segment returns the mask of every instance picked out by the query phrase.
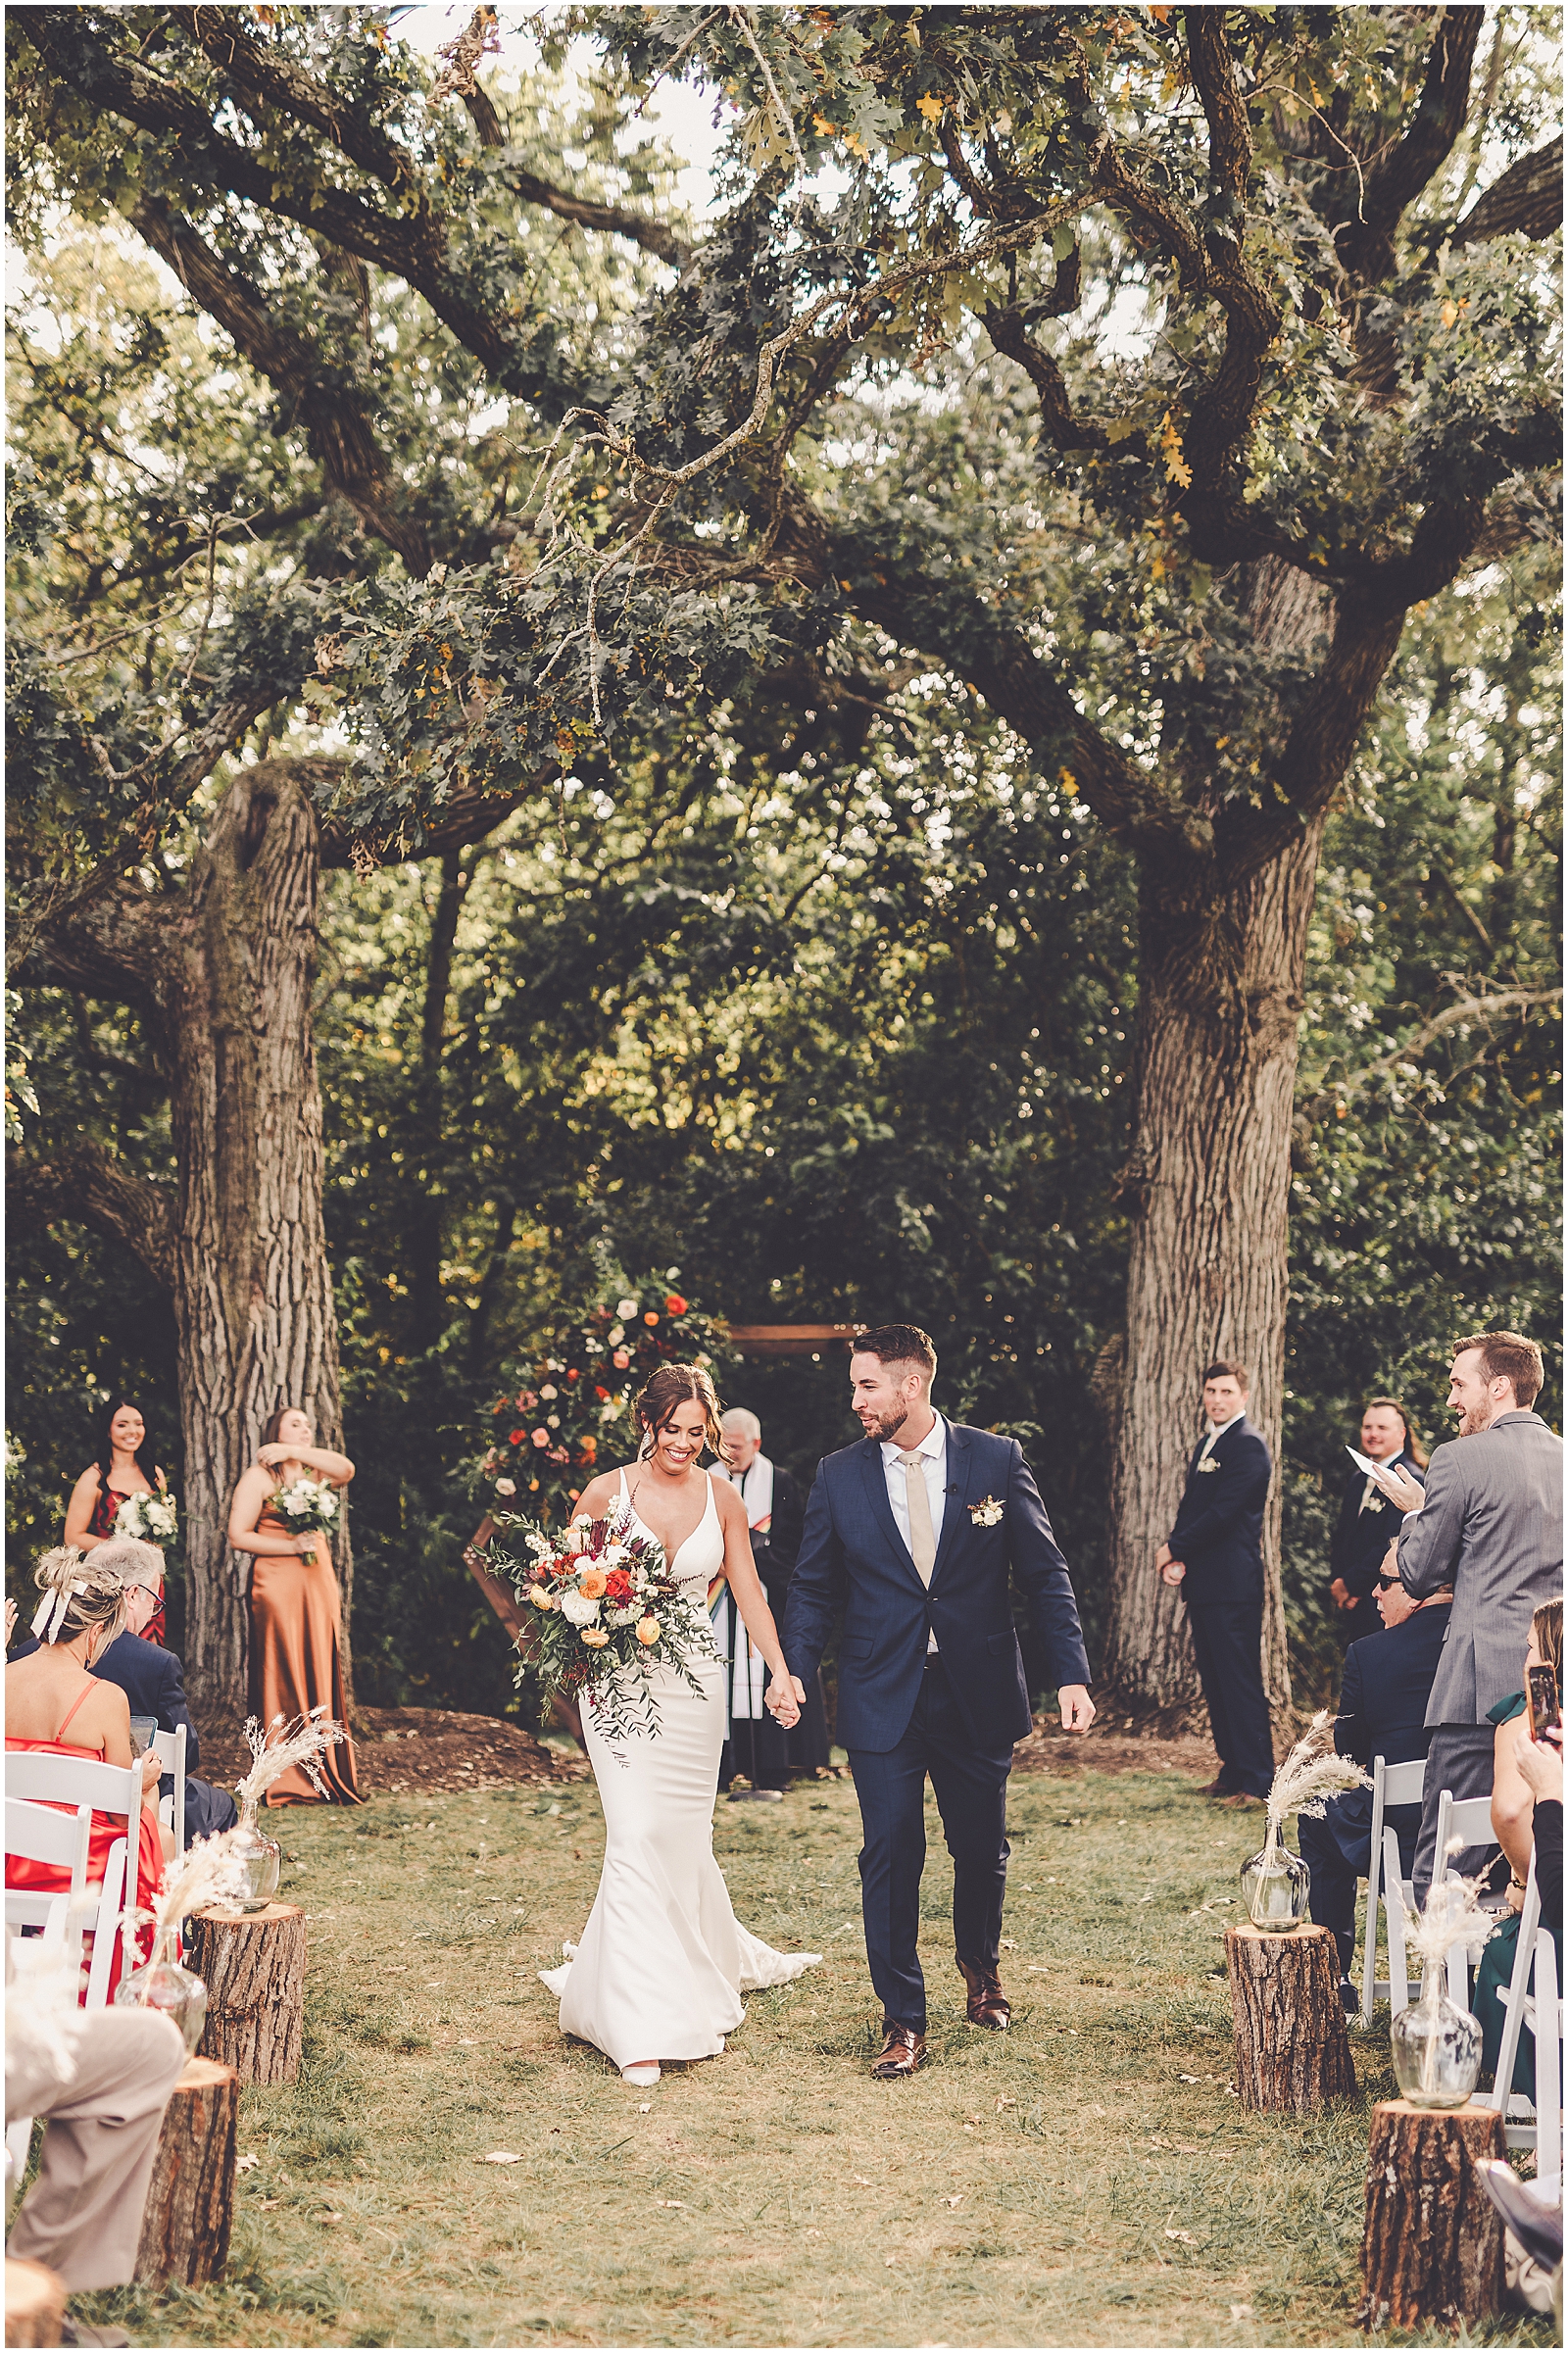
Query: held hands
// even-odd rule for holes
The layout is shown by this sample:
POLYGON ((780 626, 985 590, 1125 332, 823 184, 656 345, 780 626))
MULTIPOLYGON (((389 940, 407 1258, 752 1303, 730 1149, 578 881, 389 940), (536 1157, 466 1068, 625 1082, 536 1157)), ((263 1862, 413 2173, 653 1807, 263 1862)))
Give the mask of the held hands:
POLYGON ((1066 1731, 1086 1731, 1092 1723, 1097 1712, 1085 1686, 1060 1687, 1058 1693, 1058 1703, 1062 1727, 1066 1731))
POLYGON ((806 1695, 804 1684, 793 1676, 780 1677, 775 1675, 764 1695, 764 1702, 782 1729, 790 1729, 799 1722, 806 1695))

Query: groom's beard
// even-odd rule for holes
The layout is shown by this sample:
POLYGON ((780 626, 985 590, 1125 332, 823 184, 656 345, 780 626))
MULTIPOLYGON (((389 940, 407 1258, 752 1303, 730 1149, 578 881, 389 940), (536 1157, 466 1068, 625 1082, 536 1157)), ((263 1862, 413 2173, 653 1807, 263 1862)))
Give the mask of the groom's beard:
POLYGON ((862 1427, 868 1439, 882 1443, 892 1443, 907 1421, 909 1408, 906 1408, 896 1416, 889 1414, 880 1415, 869 1421, 862 1417, 862 1427))

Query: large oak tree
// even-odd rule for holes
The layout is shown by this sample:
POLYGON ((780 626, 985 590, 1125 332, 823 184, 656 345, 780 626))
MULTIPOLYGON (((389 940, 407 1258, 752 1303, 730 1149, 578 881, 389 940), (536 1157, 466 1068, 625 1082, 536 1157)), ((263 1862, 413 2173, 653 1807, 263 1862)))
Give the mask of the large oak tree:
MULTIPOLYGON (((332 1423, 328 1299, 299 1306, 317 1352, 284 1350, 286 1266, 317 1246, 308 1192, 319 1180, 307 1034, 291 1066, 254 1034, 293 999, 268 981, 267 876, 324 816, 338 855, 396 856, 473 837, 502 807, 617 756, 665 707, 726 692, 772 663, 815 678, 851 646, 930 660, 969 686, 1140 865, 1141 922, 1135 1098, 1122 1189, 1132 1232, 1125 1339, 1101 1367, 1113 1421, 1111 1672, 1128 1696, 1182 1701, 1194 1688, 1180 1618, 1145 1565, 1179 1489, 1198 1371, 1215 1351, 1250 1358, 1258 1419, 1277 1442, 1283 1362, 1287 1189, 1303 956, 1322 827, 1413 608, 1551 527, 1544 484, 1561 446, 1551 356, 1553 283, 1539 247, 1560 221, 1560 145, 1541 144, 1547 109, 1500 38, 1476 74, 1482 10, 611 9, 576 12, 602 59, 601 106, 626 123, 662 74, 701 77, 732 107, 725 212, 695 245, 601 138, 602 196, 476 80, 493 20, 481 9, 432 94, 369 11, 40 8, 12 15, 13 100, 36 198, 118 208, 275 395, 334 501, 398 561, 326 563, 270 635, 237 610, 138 761, 35 686, 40 805, 107 806, 114 820, 66 883, 44 852, 24 920, 31 954, 156 1000, 177 1069, 179 1185, 167 1260, 192 1333, 186 1446, 239 1459, 267 1383, 318 1361, 322 1417, 332 1423), (160 921, 151 974, 122 877, 127 831, 143 853, 243 729, 302 687, 310 645, 313 704, 357 739, 349 768, 252 772, 160 921), (428 379, 534 420, 535 467, 515 464, 482 515, 417 461, 370 319, 392 310, 428 379), (584 337, 540 293, 538 222, 560 221, 665 267, 631 326, 584 337), (220 1177, 225 1151, 285 1158, 266 1103, 299 1108, 294 1185, 220 1177), (205 907, 259 920, 229 989, 205 907), (220 1005, 214 1036, 243 1038, 244 1085, 187 1028, 220 1005), (237 1223, 223 1279, 204 1279, 217 1203, 237 1223), (231 1367, 204 1392, 195 1354, 231 1367)), ((128 1234, 111 1169, 29 1169, 128 1234)), ((214 1688, 234 1690, 239 1633, 231 1604, 223 1631, 194 1645, 214 1688)), ((1276 1584, 1264 1648, 1275 1695, 1287 1695, 1276 1584)), ((225 1564, 192 1549, 193 1584, 220 1594, 225 1564)), ((298 944, 312 934, 304 879, 291 900, 298 944)))

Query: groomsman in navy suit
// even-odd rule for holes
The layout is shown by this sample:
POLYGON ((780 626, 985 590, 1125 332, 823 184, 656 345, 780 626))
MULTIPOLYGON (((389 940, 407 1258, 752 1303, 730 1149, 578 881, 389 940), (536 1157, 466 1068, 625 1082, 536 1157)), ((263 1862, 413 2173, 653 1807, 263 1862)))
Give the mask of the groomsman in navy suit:
POLYGON ((902 1323, 862 1333, 851 1358, 852 1400, 865 1439, 821 1460, 809 1498, 781 1638, 801 1696, 819 1667, 841 1594, 847 1607, 839 1654, 838 1736, 848 1750, 863 1820, 862 1903, 870 1974, 884 2010, 884 2045, 871 2073, 884 2081, 912 2075, 925 2056, 926 1999, 917 1947, 920 1883, 925 1859, 924 1786, 930 1778, 953 1861, 956 1954, 973 2025, 1004 2031, 1011 2013, 998 1977, 1006 1864, 1005 1798, 1014 1743, 1032 1729, 1030 1704, 1008 1593, 1015 1573, 1047 1649, 1066 1730, 1085 1730, 1096 1713, 1087 1691, 1088 1666, 1070 1577, 1017 1442, 948 1422, 929 1402, 937 1355, 925 1332, 902 1323))
POLYGON ((1168 1585, 1182 1588, 1220 1772, 1205 1793, 1238 1810, 1266 1799, 1274 1770, 1269 1712, 1261 1676, 1262 1577, 1261 1529, 1272 1466, 1265 1441, 1247 1419, 1248 1374, 1240 1364, 1219 1360, 1206 1369, 1202 1395, 1207 1430, 1193 1456, 1183 1499, 1169 1540, 1157 1549, 1154 1566, 1168 1585))

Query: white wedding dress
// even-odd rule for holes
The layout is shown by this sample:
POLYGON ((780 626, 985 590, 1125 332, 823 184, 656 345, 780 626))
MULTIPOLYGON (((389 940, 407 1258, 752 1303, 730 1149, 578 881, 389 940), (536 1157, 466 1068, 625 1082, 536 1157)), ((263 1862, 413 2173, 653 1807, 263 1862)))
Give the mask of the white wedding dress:
MULTIPOLYGON (((600 2049, 618 2067, 649 2060, 694 2060, 716 2055, 745 2016, 742 1992, 787 1983, 820 1962, 820 1954, 775 1952, 738 1924, 712 1851, 712 1815, 725 1724, 723 1664, 713 1656, 693 1662, 702 1696, 670 1669, 656 1670, 651 1683, 659 1711, 659 1732, 634 1731, 612 1744, 596 1731, 591 1706, 581 1708, 584 1734, 601 1799, 608 1837, 601 1881, 583 1936, 560 1969, 538 1973, 560 2002, 560 2030, 600 2049)), ((711 1480, 702 1519, 674 1556, 673 1572, 699 1611, 706 1611, 707 1586, 722 1567, 724 1544, 711 1480)), ((625 1471, 621 1471, 621 1497, 630 1506, 625 1471)))

